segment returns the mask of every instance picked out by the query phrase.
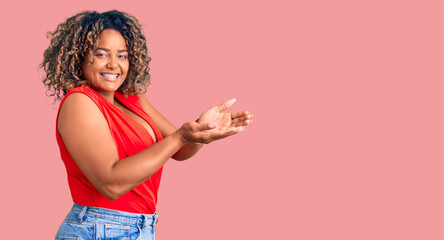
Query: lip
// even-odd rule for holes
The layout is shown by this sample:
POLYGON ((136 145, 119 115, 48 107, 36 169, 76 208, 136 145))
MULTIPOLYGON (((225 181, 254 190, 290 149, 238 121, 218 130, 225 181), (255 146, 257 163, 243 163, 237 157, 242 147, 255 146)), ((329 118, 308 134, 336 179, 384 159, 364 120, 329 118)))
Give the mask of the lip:
POLYGON ((122 75, 118 73, 100 73, 100 76, 105 79, 109 81, 114 81, 118 80, 121 76, 122 75), (117 75, 117 77, 115 78, 110 78, 106 76, 105 75, 105 74, 108 75, 117 75))

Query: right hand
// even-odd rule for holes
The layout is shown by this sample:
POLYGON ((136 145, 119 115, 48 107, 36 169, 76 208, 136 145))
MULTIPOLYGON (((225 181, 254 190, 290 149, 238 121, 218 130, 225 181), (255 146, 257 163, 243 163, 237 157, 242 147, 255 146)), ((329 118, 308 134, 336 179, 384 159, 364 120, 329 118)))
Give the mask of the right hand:
POLYGON ((227 137, 235 134, 241 131, 243 129, 238 127, 216 128, 216 125, 212 124, 206 123, 199 124, 195 122, 187 122, 178 130, 180 134, 181 138, 184 143, 193 142, 199 143, 203 143, 207 144, 213 141, 227 137))

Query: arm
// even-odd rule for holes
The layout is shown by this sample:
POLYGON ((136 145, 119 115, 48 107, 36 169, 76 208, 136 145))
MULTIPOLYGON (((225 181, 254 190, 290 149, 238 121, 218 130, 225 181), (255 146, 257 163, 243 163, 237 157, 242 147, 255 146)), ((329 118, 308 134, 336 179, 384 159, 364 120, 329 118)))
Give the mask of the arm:
MULTIPOLYGON (((233 113, 224 113, 223 111, 231 107, 235 103, 235 99, 232 99, 208 109, 200 115, 198 122, 200 124, 215 124, 217 127, 222 129, 237 128, 237 131, 243 131, 245 126, 246 126, 252 122, 252 114, 248 111, 233 113)), ((160 130, 163 136, 168 136, 176 131, 176 127, 172 124, 155 109, 149 102, 144 95, 139 95, 140 102, 143 109, 154 121, 160 130)), ((188 159, 195 155, 203 145, 191 142, 180 148, 172 157, 174 159, 180 161, 188 159)))
MULTIPOLYGON (((140 94, 139 97, 141 106, 146 113, 152 118, 156 125, 159 129, 164 137, 167 137, 174 133, 178 129, 154 108, 144 95, 140 94)), ((174 159, 180 161, 188 159, 195 155, 203 145, 191 142, 184 145, 173 154, 172 157, 174 159)))
POLYGON ((209 124, 186 123, 178 130, 172 132, 162 140, 146 149, 136 154, 124 159, 119 160, 118 153, 107 123, 102 114, 93 101, 86 96, 80 93, 74 93, 66 98, 59 112, 57 127, 69 152, 77 165, 85 175, 90 182, 105 196, 113 201, 118 198, 143 182, 156 172, 173 155, 182 147, 191 141, 203 142, 207 142, 222 138, 237 133, 232 129, 229 131, 206 131, 212 128, 209 124))

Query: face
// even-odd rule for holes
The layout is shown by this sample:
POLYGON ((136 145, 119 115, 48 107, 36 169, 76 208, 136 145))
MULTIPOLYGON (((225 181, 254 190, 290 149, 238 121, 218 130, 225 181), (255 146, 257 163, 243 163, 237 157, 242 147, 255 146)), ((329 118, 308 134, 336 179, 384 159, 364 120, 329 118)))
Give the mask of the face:
POLYGON ((91 85, 96 91, 100 93, 115 92, 123 83, 127 75, 129 67, 128 53, 125 40, 119 31, 111 29, 106 29, 101 33, 98 44, 98 48, 93 51, 92 62, 90 59, 90 54, 87 53, 82 64, 82 69, 85 79, 89 81, 91 85))

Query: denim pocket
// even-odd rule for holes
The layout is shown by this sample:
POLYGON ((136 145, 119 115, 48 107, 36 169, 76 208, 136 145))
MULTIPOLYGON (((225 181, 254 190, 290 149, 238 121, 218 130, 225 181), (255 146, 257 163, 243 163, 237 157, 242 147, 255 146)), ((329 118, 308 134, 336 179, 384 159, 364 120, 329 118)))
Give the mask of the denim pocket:
POLYGON ((125 225, 109 224, 105 224, 105 239, 108 240, 129 240, 129 231, 130 227, 125 225))
POLYGON ((94 225, 90 223, 88 223, 82 222, 82 223, 70 221, 64 221, 58 229, 55 240, 67 239, 74 240, 93 239, 94 235, 94 225))

